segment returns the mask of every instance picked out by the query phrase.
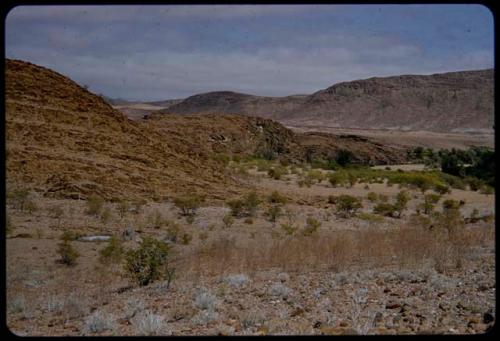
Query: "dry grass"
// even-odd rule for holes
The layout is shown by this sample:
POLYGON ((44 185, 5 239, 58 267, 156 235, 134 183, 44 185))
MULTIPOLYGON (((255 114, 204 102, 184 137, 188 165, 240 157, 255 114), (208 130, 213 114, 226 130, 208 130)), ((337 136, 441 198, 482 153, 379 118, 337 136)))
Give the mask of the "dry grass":
POLYGON ((372 228, 360 230, 349 230, 330 232, 322 232, 309 237, 298 235, 284 237, 277 239, 258 237, 242 245, 238 245, 235 240, 222 237, 209 244, 197 248, 181 260, 180 266, 186 273, 221 274, 237 271, 254 272, 260 270, 277 268, 287 271, 300 271, 323 270, 340 271, 358 268, 368 268, 395 265, 405 268, 415 268, 431 263, 439 271, 460 267, 470 254, 474 252, 474 247, 484 245, 492 238, 493 229, 463 229, 450 235, 445 231, 430 231, 417 227, 401 226, 390 230, 383 230, 372 228))

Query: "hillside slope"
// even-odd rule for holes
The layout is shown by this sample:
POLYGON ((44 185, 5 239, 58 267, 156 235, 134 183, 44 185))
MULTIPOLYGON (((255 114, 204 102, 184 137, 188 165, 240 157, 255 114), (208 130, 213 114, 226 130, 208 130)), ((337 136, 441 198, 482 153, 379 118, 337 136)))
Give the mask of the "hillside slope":
POLYGON ((298 126, 321 126, 345 128, 414 130, 422 130, 440 132, 492 132, 494 118, 493 99, 493 69, 486 70, 455 72, 425 76, 411 75, 368 79, 341 83, 307 96, 303 95, 282 97, 262 97, 225 91, 201 94, 189 97, 163 111, 182 114, 203 113, 231 113, 271 118, 287 125, 298 126))
POLYGON ((8 186, 29 185, 48 195, 62 196, 76 198, 96 193, 108 199, 127 198, 158 198, 183 192, 199 192, 216 196, 235 189, 236 183, 226 176, 222 165, 210 159, 207 155, 193 153, 185 154, 184 146, 178 146, 166 136, 162 136, 127 118, 112 108, 101 98, 87 91, 71 80, 51 70, 25 62, 14 60, 6 60, 6 174, 8 186))

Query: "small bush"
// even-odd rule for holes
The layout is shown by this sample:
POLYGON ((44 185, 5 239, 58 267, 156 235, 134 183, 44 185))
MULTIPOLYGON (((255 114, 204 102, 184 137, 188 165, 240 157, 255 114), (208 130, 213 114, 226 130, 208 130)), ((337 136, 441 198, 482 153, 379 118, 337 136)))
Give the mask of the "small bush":
POLYGON ((223 218, 222 220, 224 224, 225 227, 228 228, 232 226, 234 222, 234 219, 231 214, 226 214, 223 218))
POLYGON ((254 223, 253 219, 249 217, 245 219, 244 222, 246 224, 250 225, 254 223))
POLYGON ((389 199, 387 195, 381 194, 378 195, 378 200, 380 203, 384 203, 388 202, 389 199))
POLYGON ((85 320, 85 332, 94 334, 96 333, 100 333, 107 330, 111 330, 114 328, 114 324, 113 317, 99 311, 95 311, 92 315, 85 320))
POLYGON ((397 194, 396 199, 396 201, 394 205, 395 211, 397 212, 395 217, 400 218, 403 211, 406 210, 408 202, 409 202, 410 198, 410 196, 407 191, 401 191, 397 194))
POLYGON ((269 221, 275 223, 277 219, 281 216, 282 216, 282 209, 280 205, 274 204, 276 205, 271 205, 269 208, 265 213, 265 215, 269 221))
POLYGON ((378 200, 378 196, 377 193, 373 192, 369 192, 367 195, 367 199, 371 202, 376 202, 378 200))
POLYGON ((268 170, 268 175, 272 178, 276 180, 280 180, 283 176, 284 175, 288 174, 288 172, 286 168, 285 167, 277 166, 268 170))
POLYGON ((167 234, 166 239, 174 243, 176 243, 180 235, 181 231, 179 225, 174 222, 167 227, 167 234))
POLYGON ((192 238, 192 236, 188 233, 183 233, 181 239, 181 241, 183 245, 187 245, 191 242, 192 238))
POLYGON ((337 202, 338 197, 334 195, 329 195, 328 198, 328 203, 331 204, 336 204, 337 202))
POLYGON ((246 217, 244 216, 250 217, 254 216, 261 201, 256 193, 257 192, 249 192, 246 196, 242 198, 229 201, 227 203, 231 210, 231 214, 236 217, 246 217))
POLYGON ((127 201, 123 200, 118 203, 117 208, 120 218, 124 218, 129 210, 130 210, 130 203, 127 201))
POLYGON ((371 222, 383 222, 384 220, 381 216, 373 214, 361 212, 359 213, 358 213, 357 217, 360 219, 371 222))
POLYGON ((93 216, 99 216, 103 207, 104 203, 104 199, 97 195, 92 195, 87 198, 87 202, 86 203, 87 207, 86 214, 93 216))
POLYGON ((196 212, 203 200, 200 196, 194 195, 186 195, 188 196, 183 196, 175 198, 174 200, 174 204, 181 210, 181 214, 184 216, 194 216, 196 212))
POLYGON ((110 208, 109 207, 105 207, 101 212, 100 217, 100 219, 103 224, 107 224, 112 217, 112 212, 110 208))
POLYGON ((298 227, 290 223, 283 223, 285 224, 281 224, 281 228, 289 235, 293 235, 298 229, 298 227))
POLYGON ((100 251, 100 256, 99 261, 102 263, 119 262, 123 258, 124 250, 121 242, 116 236, 112 236, 109 240, 107 246, 100 251))
POLYGON ((61 258, 60 259, 61 263, 70 266, 72 266, 76 264, 76 260, 79 256, 78 252, 73 248, 68 240, 63 240, 62 242, 58 244, 58 247, 57 252, 60 256, 61 258))
POLYGON ((161 335, 162 331, 162 325, 164 318, 161 316, 148 311, 138 317, 138 327, 137 331, 138 331, 140 335, 152 336, 156 336, 161 335))
POLYGON ((330 175, 329 180, 330 184, 334 187, 338 187, 344 185, 348 181, 347 177, 345 173, 339 172, 338 171, 330 175))
POLYGON ((390 217, 395 217, 396 215, 396 209, 395 205, 388 203, 379 203, 373 208, 373 212, 380 215, 390 217))
POLYGON ((336 211, 337 215, 344 218, 348 218, 356 214, 356 213, 362 206, 361 202, 358 198, 348 195, 340 195, 337 199, 337 203, 336 205, 337 209, 336 211))
POLYGON ((442 205, 443 205, 443 210, 458 209, 459 209, 461 205, 460 202, 452 199, 448 199, 444 201, 442 205))
POLYGON ((306 221, 306 226, 304 230, 303 231, 303 235, 308 236, 312 235, 313 234, 318 230, 321 225, 321 222, 316 219, 312 217, 308 217, 306 221))
POLYGON ((168 244, 157 240, 151 237, 145 236, 137 249, 128 251, 126 255, 125 271, 139 286, 144 286, 156 280, 167 279, 167 286, 169 285, 173 277, 175 269, 170 266, 170 248, 168 244))
POLYGON ((321 171, 317 170, 311 170, 309 171, 308 171, 305 177, 310 180, 311 183, 321 183, 326 177, 321 171))
POLYGON ((283 196, 277 191, 274 191, 269 195, 268 200, 269 203, 280 204, 284 204, 287 202, 287 198, 283 196))

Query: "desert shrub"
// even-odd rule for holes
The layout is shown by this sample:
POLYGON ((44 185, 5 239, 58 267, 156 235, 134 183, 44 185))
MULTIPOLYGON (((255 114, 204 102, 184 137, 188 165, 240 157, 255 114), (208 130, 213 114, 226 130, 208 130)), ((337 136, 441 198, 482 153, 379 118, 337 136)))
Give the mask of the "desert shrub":
POLYGON ((461 205, 459 201, 451 199, 448 199, 444 201, 442 205, 443 205, 443 210, 459 209, 461 205))
POLYGON ((304 236, 309 236, 313 234, 318 230, 321 225, 321 222, 316 219, 312 217, 308 217, 306 220, 306 226, 302 232, 304 236))
POLYGON ((307 186, 305 187, 310 188, 314 183, 315 182, 313 178, 306 176, 304 176, 296 181, 299 186, 300 187, 307 186))
POLYGON ((470 190, 473 191, 478 191, 484 184, 484 182, 477 178, 473 177, 465 177, 464 180, 464 182, 468 185, 470 190))
POLYGON ((395 205, 388 203, 379 203, 373 208, 373 212, 380 215, 385 216, 391 217, 395 217, 397 209, 396 209, 395 205))
POLYGON ((312 170, 308 171, 305 177, 308 178, 313 182, 321 183, 326 177, 325 176, 321 171, 312 169, 314 170, 312 170))
POLYGON ((270 222, 271 222, 275 223, 277 219, 281 216, 282 216, 282 209, 280 205, 278 204, 274 204, 273 206, 272 204, 264 214, 270 222))
POLYGON ((50 217, 55 219, 59 219, 64 215, 64 211, 61 205, 50 205, 48 209, 48 213, 50 217))
POLYGON ((234 222, 234 219, 231 214, 226 214, 223 218, 222 220, 224 224, 225 227, 228 228, 232 226, 234 222))
POLYGON ((186 232, 184 233, 183 233, 181 238, 181 242, 183 245, 187 245, 191 242, 192 238, 192 235, 186 232))
POLYGON ((112 236, 109 240, 107 246, 99 252, 100 254, 99 261, 102 263, 119 262, 123 258, 124 250, 121 242, 116 236, 112 236))
POLYGON ((338 197, 334 195, 329 195, 328 198, 328 203, 331 204, 335 204, 337 203, 337 199, 338 197))
POLYGON ((103 313, 99 311, 95 311, 92 315, 85 320, 85 331, 92 334, 99 333, 104 332, 102 331, 110 330, 114 329, 114 325, 113 316, 103 313))
POLYGON ((379 194, 378 196, 378 200, 380 203, 384 203, 388 202, 389 198, 388 196, 383 194, 379 194))
POLYGON ((465 222, 463 218, 460 213, 459 209, 455 207, 450 208, 446 209, 441 213, 435 213, 435 226, 439 229, 444 229, 448 231, 449 235, 452 235, 459 232, 464 228, 465 222))
POLYGON ((487 185, 483 185, 480 191, 481 195, 482 194, 490 195, 494 193, 494 187, 487 185))
POLYGON ((369 192, 367 195, 367 199, 371 202, 376 202, 378 199, 378 195, 374 192, 369 192))
POLYGON ((480 219, 479 214, 479 210, 476 208, 474 208, 470 214, 468 221, 471 223, 475 223, 479 221, 480 219))
POLYGON ((347 195, 341 195, 337 198, 336 209, 337 207, 336 213, 339 217, 348 218, 356 214, 356 213, 362 206, 361 201, 357 198, 353 196, 347 195))
POLYGON ((293 235, 298 229, 299 228, 295 225, 290 223, 283 223, 282 225, 281 223, 281 228, 289 235, 293 235))
POLYGON ((156 229, 159 229, 164 226, 167 225, 167 221, 163 219, 163 218, 160 211, 158 210, 156 210, 150 214, 147 218, 148 225, 156 229))
POLYGON ((440 200, 441 196, 436 194, 426 194, 424 197, 424 202, 418 205, 417 208, 417 212, 423 211, 423 213, 428 215, 432 213, 434 209, 434 205, 440 200))
POLYGON ((396 199, 396 201, 394 205, 394 207, 397 213, 395 217, 399 218, 404 210, 406 210, 408 202, 409 202, 410 198, 410 196, 407 191, 401 191, 397 194, 396 199))
POLYGON ((441 183, 438 183, 434 185, 434 191, 435 191, 440 194, 443 195, 451 192, 450 188, 446 185, 441 183))
POLYGON ((67 230, 63 232, 63 233, 60 237, 61 240, 64 241, 72 241, 77 239, 82 235, 80 234, 70 230, 67 230))
POLYGON ((97 195, 92 195, 87 198, 86 206, 87 204, 86 214, 93 216, 99 216, 102 210, 104 203, 104 199, 97 195))
POLYGON ((279 166, 275 166, 275 167, 269 169, 268 171, 268 175, 272 178, 276 180, 280 180, 283 176, 284 175, 288 174, 287 168, 279 166))
POLYGON ((245 218, 244 223, 250 225, 254 223, 253 219, 249 217, 247 218, 245 218))
POLYGON ((162 332, 164 318, 160 315, 155 314, 149 311, 148 311, 138 316, 137 330, 140 335, 153 336, 159 336, 162 332))
POLYGON ((350 172, 347 175, 347 176, 349 187, 352 187, 356 184, 357 180, 357 176, 350 172))
POLYGON ((180 196, 174 199, 174 204, 181 210, 181 214, 184 216, 194 216, 196 212, 203 200, 200 196, 196 195, 192 194, 194 195, 190 195, 180 196))
POLYGON ((30 214, 38 209, 36 204, 32 197, 32 195, 29 190, 25 189, 22 189, 8 192, 6 196, 7 202, 11 204, 13 209, 18 209, 22 211, 26 211, 30 214))
POLYGON ((281 195, 278 191, 274 191, 269 195, 268 200, 269 203, 278 204, 284 204, 287 202, 287 198, 286 197, 281 195))
MULTIPOLYGON (((219 154, 215 154, 213 157, 214 160, 221 163, 225 165, 228 165, 231 160, 231 157, 228 155, 224 153, 217 153, 219 154)), ((237 162, 239 161, 234 160, 234 158, 233 157, 233 161, 237 162)))
POLYGON ((348 180, 346 175, 344 172, 340 172, 338 171, 330 175, 329 180, 330 184, 334 187, 336 187, 344 185, 348 180))
POLYGON ((231 200, 225 203, 231 208, 231 214, 236 217, 254 216, 261 201, 257 196, 256 192, 249 192, 245 197, 238 199, 231 200))
POLYGON ((63 239, 61 243, 58 244, 58 247, 57 252, 60 256, 60 262, 65 265, 72 266, 76 264, 76 260, 79 256, 79 254, 72 246, 69 240, 67 240, 63 239))
POLYGON ((181 228, 180 227, 177 223, 173 222, 167 227, 167 232, 166 239, 174 243, 176 243, 179 238, 181 232, 181 228))
POLYGON ((117 208, 120 218, 124 218, 129 210, 130 208, 130 203, 127 201, 123 200, 119 202, 118 203, 117 208))
POLYGON ((14 228, 10 217, 9 215, 6 215, 6 235, 9 235, 13 233, 14 232, 14 228))
POLYGON ((170 248, 168 244, 148 236, 144 236, 138 248, 127 252, 125 259, 125 271, 138 285, 143 286, 147 285, 154 281, 166 279, 167 281, 167 286, 169 286, 174 274, 175 269, 170 266, 170 248))
POLYGON ((359 212, 361 213, 358 213, 357 217, 360 219, 371 222, 383 222, 384 220, 381 216, 373 214, 363 212, 359 212))
POLYGON ((107 224, 112 217, 112 212, 110 208, 108 207, 106 207, 101 211, 100 215, 100 219, 103 224, 107 224))

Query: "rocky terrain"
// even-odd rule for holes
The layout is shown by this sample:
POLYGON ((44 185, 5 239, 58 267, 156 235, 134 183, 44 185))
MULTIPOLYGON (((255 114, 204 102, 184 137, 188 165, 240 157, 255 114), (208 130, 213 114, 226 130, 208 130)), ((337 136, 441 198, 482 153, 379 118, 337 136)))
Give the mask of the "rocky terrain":
POLYGON ((403 148, 385 147, 366 139, 309 133, 297 134, 272 121, 258 118, 230 117, 194 117, 177 116, 161 117, 154 115, 139 122, 130 120, 99 97, 87 91, 69 79, 48 69, 20 61, 6 60, 6 127, 7 179, 10 186, 28 185, 45 194, 75 198, 85 198, 90 192, 112 199, 130 197, 159 199, 180 192, 199 192, 210 196, 221 197, 224 192, 234 193, 243 185, 235 183, 214 156, 214 152, 248 155, 269 151, 292 161, 302 161, 307 153, 318 156, 336 153, 343 148, 351 150, 360 160, 372 160, 376 165, 404 161, 405 153, 403 148))
POLYGON ((233 113, 271 118, 286 125, 302 127, 310 126, 332 128, 388 129, 396 130, 468 133, 475 132, 492 133, 494 116, 493 107, 493 69, 488 70, 453 72, 426 76, 408 75, 381 78, 377 77, 364 80, 339 83, 310 95, 302 95, 282 97, 261 97, 227 91, 206 93, 192 96, 162 111, 182 114, 203 113, 233 113))
POLYGON ((187 115, 154 113, 133 121, 96 95, 54 71, 22 61, 7 59, 5 103, 6 143, 6 323, 11 332, 20 336, 280 335, 409 334, 480 334, 490 331, 496 323, 495 234, 495 189, 476 178, 467 179, 424 168, 425 164, 408 164, 406 147, 395 144, 390 146, 348 131, 337 134, 310 131, 296 132, 269 118, 220 113, 187 115), (334 167, 318 167, 332 160, 340 162, 334 167), (338 165, 347 154, 349 161, 344 168, 338 165))

